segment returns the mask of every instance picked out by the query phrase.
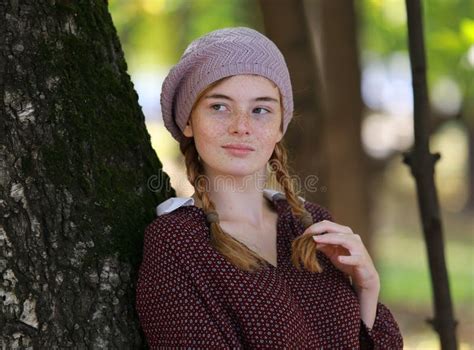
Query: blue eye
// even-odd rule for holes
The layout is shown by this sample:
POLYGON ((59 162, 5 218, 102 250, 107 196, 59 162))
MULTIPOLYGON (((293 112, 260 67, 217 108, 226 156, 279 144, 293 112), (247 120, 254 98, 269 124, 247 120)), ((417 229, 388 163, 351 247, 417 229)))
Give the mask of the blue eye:
POLYGON ((226 107, 222 104, 213 104, 215 105, 211 105, 211 109, 215 110, 216 111, 223 111, 223 110, 219 108, 221 107, 226 107))
POLYGON ((266 111, 263 113, 258 113, 257 111, 257 114, 266 114, 271 112, 268 110, 268 109, 260 107, 258 107, 254 109, 254 112, 258 110, 262 111, 266 111))

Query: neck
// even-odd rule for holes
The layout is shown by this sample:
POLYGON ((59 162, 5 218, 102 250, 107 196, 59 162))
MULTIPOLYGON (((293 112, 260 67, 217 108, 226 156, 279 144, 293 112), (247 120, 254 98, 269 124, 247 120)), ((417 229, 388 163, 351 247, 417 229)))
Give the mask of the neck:
MULTIPOLYGON (((222 181, 216 186, 209 186, 209 195, 210 199, 214 204, 219 215, 220 222, 241 222, 250 224, 256 227, 262 227, 268 217, 274 210, 273 206, 268 199, 264 197, 262 185, 248 180, 240 179, 237 186, 233 181, 222 181)), ((201 204, 197 197, 195 192, 192 196, 197 206, 202 207, 202 202, 201 204)), ((210 178, 210 184, 218 183, 210 178)))

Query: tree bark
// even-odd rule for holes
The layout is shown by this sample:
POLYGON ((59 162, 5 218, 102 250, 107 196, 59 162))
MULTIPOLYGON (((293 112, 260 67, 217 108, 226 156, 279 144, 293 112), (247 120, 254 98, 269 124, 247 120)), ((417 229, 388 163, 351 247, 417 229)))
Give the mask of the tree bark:
POLYGON ((321 101, 319 97, 320 89, 318 85, 320 81, 317 69, 318 65, 313 50, 311 38, 305 18, 303 0, 260 0, 266 35, 274 41, 282 52, 289 68, 294 93, 295 115, 288 129, 284 139, 290 153, 290 166, 297 177, 295 182, 305 198, 318 202, 325 206, 329 206, 327 194, 328 181, 327 168, 327 159, 324 153, 323 135, 326 131, 326 124, 323 113, 321 101))
POLYGON ((442 349, 457 349, 456 324, 454 317, 444 252, 443 232, 437 192, 434 180, 435 163, 441 155, 431 153, 429 147, 429 136, 430 126, 429 122, 430 110, 426 77, 426 64, 423 32, 422 9, 420 0, 406 0, 409 47, 414 98, 414 130, 415 138, 414 149, 406 154, 404 161, 410 168, 416 183, 418 202, 427 250, 434 298, 434 306, 435 316, 430 322, 435 330, 439 335, 442 349))
POLYGON ((155 205, 175 193, 169 186, 169 178, 161 170, 162 166, 151 146, 138 100, 129 77, 120 44, 105 1, 28 1, 4 1, 0 3, 0 85, 3 98, 1 114, 0 167, 0 323, 2 348, 65 349, 90 349, 138 348, 144 345, 134 308, 136 271, 140 260, 144 228, 153 218, 155 205))

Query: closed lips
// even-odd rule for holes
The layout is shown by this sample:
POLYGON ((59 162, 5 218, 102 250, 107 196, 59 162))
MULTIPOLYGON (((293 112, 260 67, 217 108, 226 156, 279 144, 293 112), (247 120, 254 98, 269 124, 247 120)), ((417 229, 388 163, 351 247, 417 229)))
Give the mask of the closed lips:
POLYGON ((227 144, 229 145, 224 145, 223 148, 239 149, 244 150, 255 150, 251 147, 246 145, 240 144, 227 144))

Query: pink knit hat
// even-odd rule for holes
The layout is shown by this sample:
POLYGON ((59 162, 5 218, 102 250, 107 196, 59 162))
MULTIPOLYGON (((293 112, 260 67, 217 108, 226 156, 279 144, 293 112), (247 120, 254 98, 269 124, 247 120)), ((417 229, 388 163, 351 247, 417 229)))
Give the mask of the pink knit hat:
POLYGON ((193 104, 198 95, 210 84, 222 78, 240 74, 256 74, 267 78, 275 83, 279 88, 283 102, 283 132, 285 133, 293 113, 293 96, 289 72, 284 57, 275 44, 265 36, 257 31, 246 27, 236 27, 216 30, 205 35, 191 42, 183 54, 179 62, 171 69, 162 86, 161 99, 161 105, 164 124, 176 140, 180 143, 185 137, 182 132, 187 124, 193 104))

